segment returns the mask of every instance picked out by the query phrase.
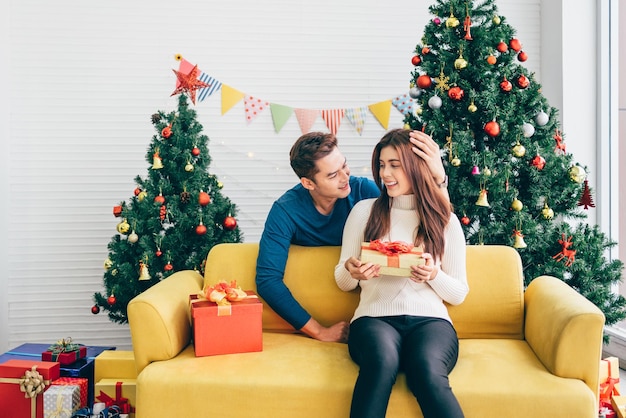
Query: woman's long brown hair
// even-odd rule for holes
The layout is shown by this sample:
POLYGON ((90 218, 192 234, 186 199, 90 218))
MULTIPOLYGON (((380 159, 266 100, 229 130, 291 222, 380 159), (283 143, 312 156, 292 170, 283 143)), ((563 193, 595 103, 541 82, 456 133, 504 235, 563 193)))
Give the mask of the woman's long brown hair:
POLYGON ((382 238, 389 233, 391 224, 390 215, 392 200, 389 196, 380 176, 380 157, 382 149, 389 146, 393 147, 397 150, 403 169, 411 183, 416 205, 416 213, 419 223, 415 236, 414 245, 424 244, 424 251, 432 254, 435 259, 439 259, 443 256, 445 244, 444 233, 452 211, 452 205, 446 198, 435 181, 426 162, 412 151, 413 146, 409 139, 409 130, 403 129, 390 130, 384 135, 374 149, 372 157, 372 171, 373 177, 381 192, 373 206, 365 230, 365 240, 369 241, 382 238))

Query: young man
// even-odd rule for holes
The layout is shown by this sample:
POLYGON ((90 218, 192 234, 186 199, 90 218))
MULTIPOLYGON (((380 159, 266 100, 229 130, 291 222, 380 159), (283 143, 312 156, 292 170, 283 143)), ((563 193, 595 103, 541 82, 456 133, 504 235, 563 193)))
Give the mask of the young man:
MULTIPOLYGON (((291 166, 301 181, 274 202, 267 217, 259 248, 256 279, 257 291, 272 309, 296 329, 313 338, 323 341, 346 342, 349 324, 343 321, 326 328, 317 322, 297 301, 284 283, 283 278, 290 245, 313 246, 341 246, 343 229, 350 210, 358 201, 378 196, 380 191, 374 182, 364 177, 351 177, 346 159, 339 150, 335 135, 329 133, 313 132, 300 136, 290 151, 291 166)), ((431 137, 422 132, 414 131, 410 133, 414 153, 427 162, 434 179, 442 187, 446 187, 447 181, 438 146, 431 137)))

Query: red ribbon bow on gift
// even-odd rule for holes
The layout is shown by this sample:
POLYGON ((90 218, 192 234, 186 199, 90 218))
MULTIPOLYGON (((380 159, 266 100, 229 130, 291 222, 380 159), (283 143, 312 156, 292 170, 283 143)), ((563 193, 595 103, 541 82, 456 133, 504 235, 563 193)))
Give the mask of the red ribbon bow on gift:
POLYGON ((104 402, 106 407, 110 407, 114 405, 119 406, 121 413, 128 414, 132 412, 135 412, 135 408, 130 405, 128 398, 122 397, 122 388, 123 382, 116 382, 116 395, 115 399, 111 397, 107 394, 101 390, 100 395, 95 398, 100 402, 104 402))
POLYGON ((379 240, 370 241, 369 248, 379 252, 386 255, 390 256, 405 253, 410 253, 414 246, 411 244, 401 241, 387 242, 383 242, 379 240))
POLYGON ((612 406, 611 397, 614 395, 619 397, 620 393, 616 385, 620 381, 619 378, 611 378, 611 364, 612 363, 608 362, 608 366, 609 376, 606 381, 601 383, 599 392, 600 402, 600 407, 606 407, 613 410, 612 406))

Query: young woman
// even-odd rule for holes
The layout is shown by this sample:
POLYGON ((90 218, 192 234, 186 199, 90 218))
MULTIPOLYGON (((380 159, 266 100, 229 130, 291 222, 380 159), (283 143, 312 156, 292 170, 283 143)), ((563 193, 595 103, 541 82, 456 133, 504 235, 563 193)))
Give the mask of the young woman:
POLYGON ((465 267, 465 240, 462 229, 450 203, 432 177, 427 166, 422 159, 413 158, 408 130, 399 129, 388 132, 375 147, 372 158, 373 177, 381 192, 380 197, 359 202, 350 213, 344 228, 341 255, 335 274, 337 285, 346 292, 361 287, 360 302, 350 323, 348 342, 350 356, 361 367, 354 389, 350 417, 384 417, 392 388, 399 371, 405 372, 408 387, 416 397, 425 418, 463 417, 463 413, 448 381, 448 375, 455 366, 458 356, 458 339, 444 302, 454 305, 462 303, 468 291, 465 267), (425 264, 411 267, 410 277, 379 275, 380 265, 360 262, 359 257, 362 242, 375 240, 393 242, 398 241, 423 246, 425 264))

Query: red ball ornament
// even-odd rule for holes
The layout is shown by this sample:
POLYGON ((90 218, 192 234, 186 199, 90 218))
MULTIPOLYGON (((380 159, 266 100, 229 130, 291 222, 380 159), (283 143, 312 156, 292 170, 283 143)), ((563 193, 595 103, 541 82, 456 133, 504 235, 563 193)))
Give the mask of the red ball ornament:
POLYGON ((517 55, 518 60, 521 62, 525 62, 528 58, 528 56, 526 52, 522 51, 517 55))
POLYGON ((430 52, 430 48, 426 46, 422 48, 422 55, 425 55, 429 53, 430 52))
POLYGON ((453 100, 458 101, 462 100, 464 96, 464 92, 460 87, 456 86, 453 87, 452 87, 448 90, 448 94, 449 98, 453 100))
POLYGON ((120 205, 118 205, 113 207, 113 213, 115 217, 120 217, 122 213, 122 206, 120 205))
POLYGON ((417 55, 416 55, 412 57, 411 61, 414 66, 416 66, 420 64, 421 62, 421 58, 417 55))
POLYGON ((162 252, 160 249, 157 249, 155 253, 155 254, 157 257, 161 257, 163 253, 162 252))
POLYGON ((154 202, 161 204, 165 203, 165 199, 163 195, 162 197, 162 194, 160 194, 154 198, 154 202))
POLYGON ((420 75, 417 80, 417 83, 416 83, 418 87, 424 89, 428 89, 432 84, 432 80, 430 76, 426 75, 420 75))
POLYGON ((464 215, 461 219, 461 223, 464 225, 469 225, 470 221, 469 217, 465 216, 464 215))
POLYGON ((207 230, 206 226, 201 223, 196 227, 195 231, 197 235, 202 235, 206 234, 207 230))
POLYGON ((173 270, 173 266, 172 264, 168 262, 164 267, 164 270, 167 271, 171 271, 173 270))
POLYGON ((228 229, 229 230, 233 230, 236 228, 237 224, 237 222, 235 218, 231 216, 228 216, 224 219, 223 224, 224 228, 228 229))
POLYGON ((506 43, 502 41, 500 42, 499 42, 496 48, 500 53, 504 53, 508 51, 508 47, 506 43))
POLYGON ((509 45, 511 49, 517 52, 521 50, 521 44, 519 40, 515 38, 513 38, 509 41, 509 45))
POLYGON ((531 165, 535 167, 539 170, 542 170, 545 166, 546 162, 544 158, 538 154, 531 160, 531 165))
POLYGON ((487 62, 491 65, 495 65, 497 61, 496 57, 492 55, 489 55, 487 58, 487 62))
POLYGON ((201 206, 205 206, 209 204, 211 201, 210 195, 207 193, 203 191, 201 191, 198 196, 198 202, 201 206))
POLYGON ((91 313, 95 315, 99 313, 100 311, 100 309, 98 305, 95 305, 91 307, 91 313))
POLYGON ((114 295, 110 295, 107 299, 107 303, 111 306, 115 305, 116 303, 116 297, 114 295))
POLYGON ((512 90, 512 86, 511 82, 504 77, 504 80, 500 83, 500 87, 502 91, 506 92, 510 92, 512 90))
POLYGON ((161 132, 161 134, 165 139, 170 138, 172 134, 172 130, 170 126, 166 126, 168 127, 163 128, 161 132))
POLYGON ((133 190, 135 191, 133 192, 135 196, 138 196, 141 192, 142 191, 141 188, 137 187, 133 190))
POLYGON ((488 135, 492 137, 496 137, 500 132, 500 127, 498 123, 494 120, 485 124, 484 130, 488 135))
POLYGON ((194 147, 191 152, 193 156, 199 156, 201 152, 199 148, 198 147, 194 147))
POLYGON ((518 87, 524 89, 528 87, 530 82, 529 79, 524 75, 522 74, 517 78, 516 83, 518 87))

